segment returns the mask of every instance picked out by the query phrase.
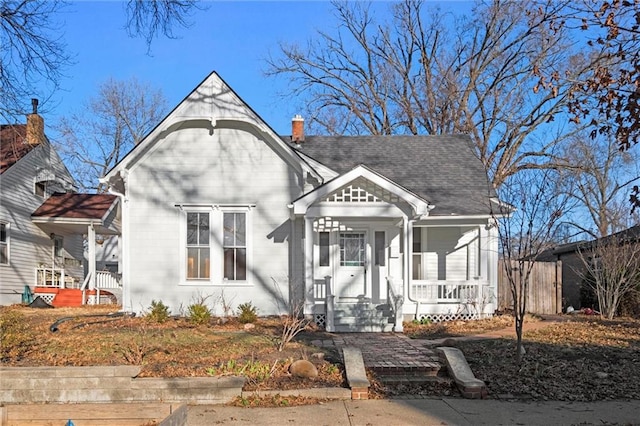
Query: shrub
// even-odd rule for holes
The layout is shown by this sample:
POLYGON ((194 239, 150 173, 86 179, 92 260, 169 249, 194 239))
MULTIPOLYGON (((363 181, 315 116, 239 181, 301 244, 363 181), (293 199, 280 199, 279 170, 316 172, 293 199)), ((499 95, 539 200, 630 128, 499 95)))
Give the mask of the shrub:
POLYGON ((15 310, 6 310, 0 314, 0 360, 5 360, 13 358, 20 358, 30 350, 34 341, 34 336, 30 333, 30 329, 27 321, 23 314, 15 310))
POLYGON ((257 319, 257 308, 250 303, 252 302, 249 302, 238 305, 238 319, 242 324, 250 323, 254 323, 257 319))
POLYGON ((640 318, 640 286, 636 290, 628 293, 621 301, 619 307, 619 315, 631 317, 636 318, 640 318))
POLYGON ((282 323, 282 332, 278 344, 278 351, 282 351, 289 342, 298 334, 306 329, 311 322, 311 319, 304 317, 303 310, 304 305, 301 303, 293 307, 291 314, 281 317, 282 323))
POLYGON ((150 311, 146 314, 146 318, 154 322, 159 323, 164 323, 169 319, 170 315, 170 310, 162 301, 158 301, 152 300, 150 308, 150 311))
POLYGON ((211 311, 205 304, 201 303, 195 303, 188 306, 187 316, 189 321, 197 325, 205 324, 209 322, 212 316, 211 311))

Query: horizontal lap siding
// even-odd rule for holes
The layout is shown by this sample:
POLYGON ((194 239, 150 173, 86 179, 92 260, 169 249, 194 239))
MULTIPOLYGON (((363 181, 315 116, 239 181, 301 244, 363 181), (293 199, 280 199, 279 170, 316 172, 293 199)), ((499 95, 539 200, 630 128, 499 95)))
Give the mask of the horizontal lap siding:
MULTIPOLYGON (((10 223, 10 265, 0 265, 0 304, 20 303, 25 284, 33 287, 35 278, 35 268, 40 264, 51 265, 52 243, 48 235, 31 222, 31 214, 46 200, 42 197, 35 195, 33 190, 36 170, 51 164, 57 176, 68 176, 68 173, 56 155, 49 151, 48 145, 43 145, 33 150, 0 176, 1 183, 0 204, 0 220, 10 223)), ((72 256, 82 260, 82 243, 65 237, 65 248, 72 256)))
MULTIPOLYGON (((299 195, 292 169, 262 141, 242 130, 216 129, 212 136, 207 129, 186 129, 173 132, 157 145, 153 152, 132 170, 129 178, 130 198, 130 280, 132 288, 132 308, 137 310, 142 306, 147 307, 151 300, 161 300, 177 310, 181 304, 185 308, 199 296, 211 296, 213 300, 224 291, 227 302, 232 297, 234 306, 247 301, 259 306, 261 314, 277 313, 274 295, 281 294, 284 299, 288 299, 288 242, 282 234, 290 231, 288 204, 299 195), (219 282, 183 285, 180 267, 185 257, 185 248, 181 246, 182 216, 176 204, 256 204, 251 212, 253 243, 251 247, 253 272, 250 286, 219 282)), ((212 256, 212 271, 222 268, 221 259, 212 256)))

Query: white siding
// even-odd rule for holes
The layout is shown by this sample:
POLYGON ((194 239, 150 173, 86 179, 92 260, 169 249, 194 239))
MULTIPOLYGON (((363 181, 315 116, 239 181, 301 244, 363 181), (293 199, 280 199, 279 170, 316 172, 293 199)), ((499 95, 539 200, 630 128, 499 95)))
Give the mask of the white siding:
MULTIPOLYGON (((216 128, 212 135, 208 128, 192 128, 174 130, 157 143, 153 150, 131 169, 128 179, 128 228, 126 251, 129 255, 127 281, 130 288, 130 305, 123 308, 138 311, 145 311, 154 299, 169 305, 173 313, 178 313, 199 298, 207 295, 211 304, 223 294, 227 302, 231 301, 234 308, 241 303, 250 302, 259 308, 259 315, 286 312, 289 294, 289 240, 291 229, 287 205, 301 194, 294 171, 265 142, 251 132, 239 129, 216 128), (255 205, 250 212, 252 222, 249 252, 252 262, 249 266, 247 283, 230 283, 214 278, 221 276, 222 259, 212 254, 211 279, 206 282, 187 281, 181 272, 186 250, 180 241, 184 225, 179 205, 216 205, 220 204, 255 205)), ((212 252, 217 246, 212 242, 212 252)), ((220 312, 220 303, 215 307, 220 312)))
POLYGON ((426 280, 467 280, 472 279, 478 275, 478 256, 479 232, 478 227, 435 227, 431 228, 423 228, 423 240, 426 244, 424 259, 426 264, 426 280))
MULTIPOLYGON (((57 176, 72 182, 70 175, 55 152, 48 143, 44 143, 34 149, 0 176, 0 220, 10 224, 10 265, 0 265, 0 304, 4 305, 8 304, 19 303, 25 285, 33 286, 35 282, 35 268, 41 264, 50 266, 52 262, 52 241, 48 235, 31 222, 31 214, 43 203, 44 198, 34 194, 35 175, 39 168, 50 167, 57 176)), ((82 261, 82 237, 66 235, 64 243, 65 255, 82 261)), ((82 276, 82 267, 76 273, 82 276)))

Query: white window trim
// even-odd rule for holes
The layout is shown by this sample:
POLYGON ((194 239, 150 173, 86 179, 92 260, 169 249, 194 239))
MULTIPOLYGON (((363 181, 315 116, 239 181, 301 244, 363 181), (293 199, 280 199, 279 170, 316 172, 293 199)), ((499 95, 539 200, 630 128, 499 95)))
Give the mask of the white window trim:
POLYGON ((242 287, 253 286, 253 275, 252 271, 253 263, 253 216, 252 211, 255 204, 232 205, 210 204, 175 204, 179 209, 179 248, 180 252, 178 269, 180 276, 179 285, 194 287, 242 287), (186 225, 187 213, 198 213, 209 212, 210 216, 210 275, 209 279, 187 279, 186 272, 186 225), (223 213, 246 213, 246 275, 247 279, 242 281, 233 281, 224 279, 223 218, 223 213))
POLYGON ((11 262, 11 254, 10 256, 11 250, 10 246, 11 238, 11 227, 9 222, 4 221, 0 221, 1 224, 5 225, 6 239, 7 240, 3 243, 1 243, 6 245, 7 258, 7 262, 5 263, 0 263, 0 267, 5 267, 10 266, 11 262))
POLYGON ((239 207, 235 206, 233 207, 220 207, 219 233, 218 237, 220 242, 219 251, 219 263, 220 267, 219 274, 220 285, 227 286, 248 286, 252 285, 252 274, 253 260, 252 256, 253 250, 253 221, 251 211, 252 211, 251 206, 239 207), (223 241, 224 237, 223 220, 224 213, 245 213, 246 261, 246 280, 229 280, 224 277, 224 252, 223 241))

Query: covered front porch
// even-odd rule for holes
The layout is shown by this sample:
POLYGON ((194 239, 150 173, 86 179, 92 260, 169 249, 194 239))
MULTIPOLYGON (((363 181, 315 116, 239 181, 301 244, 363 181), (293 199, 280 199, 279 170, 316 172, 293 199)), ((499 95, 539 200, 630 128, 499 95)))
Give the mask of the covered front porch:
POLYGON ((442 218, 428 216, 431 207, 428 203, 364 167, 361 166, 295 201, 292 208, 295 218, 303 222, 304 267, 304 312, 329 331, 356 332, 391 331, 402 332, 404 320, 423 319, 433 321, 480 318, 492 314, 495 288, 491 285, 494 237, 488 218, 442 218))
POLYGON ((54 194, 32 214, 32 222, 51 238, 51 262, 41 262, 34 270, 33 295, 54 306, 77 306, 86 304, 119 303, 122 293, 120 276, 118 272, 120 227, 119 222, 118 201, 116 197, 104 194, 54 194), (78 257, 77 245, 83 255, 78 257), (106 262, 107 257, 114 260, 106 262))

